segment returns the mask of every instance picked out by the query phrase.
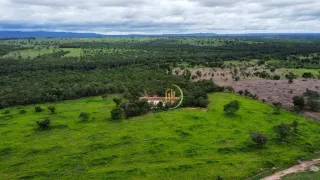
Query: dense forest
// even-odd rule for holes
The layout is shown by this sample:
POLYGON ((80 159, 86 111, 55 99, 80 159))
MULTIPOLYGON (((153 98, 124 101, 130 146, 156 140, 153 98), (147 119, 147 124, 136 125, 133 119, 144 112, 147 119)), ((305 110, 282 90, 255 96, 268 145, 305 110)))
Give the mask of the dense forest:
POLYGON ((18 105, 33 104, 107 94, 120 93, 125 94, 130 98, 134 99, 146 93, 150 95, 156 94, 163 95, 164 88, 172 84, 178 84, 186 94, 185 106, 205 106, 208 102, 202 100, 207 99, 206 92, 223 91, 223 88, 218 87, 211 81, 190 82, 191 76, 187 68, 196 66, 209 67, 225 67, 224 61, 248 61, 254 59, 265 61, 277 60, 281 63, 274 64, 275 68, 285 67, 290 68, 307 68, 320 69, 320 38, 310 37, 293 37, 279 38, 245 37, 232 38, 222 37, 163 37, 161 38, 107 38, 85 39, 53 39, 49 38, 39 39, 32 38, 28 39, 6 39, 0 40, 0 108, 18 105), (43 49, 54 49, 49 53, 41 54, 31 57, 23 54, 23 50, 38 49, 40 53, 43 49), (184 76, 173 76, 172 70, 177 67, 185 71, 184 76), (79 51, 79 56, 67 56, 73 51, 79 51))

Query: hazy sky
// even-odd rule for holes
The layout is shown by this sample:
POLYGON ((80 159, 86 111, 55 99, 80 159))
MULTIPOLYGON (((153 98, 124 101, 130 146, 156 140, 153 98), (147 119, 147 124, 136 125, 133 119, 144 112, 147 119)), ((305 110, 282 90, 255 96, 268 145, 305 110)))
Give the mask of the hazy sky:
POLYGON ((124 34, 141 33, 148 34, 171 33, 193 33, 197 32, 228 33, 267 32, 320 32, 320 0, 0 0, 0 30, 40 30, 63 31, 94 32, 109 34, 124 34))

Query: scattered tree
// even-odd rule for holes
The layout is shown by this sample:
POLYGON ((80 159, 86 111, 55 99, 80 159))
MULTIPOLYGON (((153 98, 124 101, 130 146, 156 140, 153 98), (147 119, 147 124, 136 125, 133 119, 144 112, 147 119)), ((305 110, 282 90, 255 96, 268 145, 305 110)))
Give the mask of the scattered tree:
POLYGON ((313 78, 314 77, 312 73, 308 72, 304 73, 303 73, 302 77, 305 78, 313 78))
POLYGON ((281 141, 285 140, 290 134, 291 130, 290 125, 286 124, 279 124, 281 125, 274 126, 274 130, 277 134, 278 136, 281 141))
POLYGON ((308 89, 305 90, 307 91, 303 94, 307 97, 306 106, 307 106, 311 109, 309 110, 316 111, 320 110, 320 95, 317 91, 313 91, 308 89))
POLYGON ((111 118, 114 120, 120 120, 124 118, 124 110, 121 108, 119 107, 114 108, 111 112, 111 118))
POLYGON ((298 133, 298 126, 299 124, 297 120, 296 121, 295 119, 291 125, 293 128, 294 133, 298 133))
POLYGON ((57 109, 53 106, 49 106, 48 108, 52 114, 55 114, 56 110, 57 109))
POLYGON ((276 69, 274 68, 270 68, 270 72, 275 72, 276 69))
POLYGON ((9 110, 5 110, 3 114, 10 114, 10 111, 9 110))
POLYGON ((82 111, 79 115, 79 118, 83 121, 87 121, 88 120, 90 116, 89 113, 83 112, 82 111))
POLYGON ((202 75, 201 71, 197 71, 196 73, 198 77, 201 77, 202 75))
POLYGON ((232 101, 229 103, 225 105, 224 106, 224 112, 229 114, 233 114, 239 110, 240 109, 240 105, 239 101, 235 100, 233 101, 232 101))
POLYGON ((297 111, 298 110, 303 110, 305 106, 305 101, 304 97, 300 96, 294 96, 293 99, 293 103, 297 111))
POLYGON ((218 175, 216 179, 217 180, 223 180, 223 178, 222 177, 218 175))
POLYGON ((49 129, 50 127, 50 119, 46 118, 46 119, 36 122, 39 127, 39 128, 44 129, 49 129))
POLYGON ((164 105, 162 101, 161 101, 157 104, 157 108, 160 109, 164 108, 164 105))
POLYGON ((277 115, 281 113, 280 112, 282 105, 280 102, 276 102, 278 103, 273 103, 274 113, 275 114, 277 115))
POLYGON ((35 112, 42 112, 43 110, 40 106, 36 106, 35 108, 35 112))
POLYGON ((121 103, 122 101, 122 99, 121 98, 113 98, 113 100, 118 107, 121 103))
POLYGON ((26 114, 26 111, 22 109, 22 110, 19 111, 19 114, 26 114))
POLYGON ((262 147, 263 146, 267 143, 268 139, 263 133, 257 132, 253 132, 255 133, 251 133, 251 137, 252 141, 259 147, 262 147))
POLYGON ((279 75, 275 75, 271 78, 274 80, 280 80, 280 76, 279 75))

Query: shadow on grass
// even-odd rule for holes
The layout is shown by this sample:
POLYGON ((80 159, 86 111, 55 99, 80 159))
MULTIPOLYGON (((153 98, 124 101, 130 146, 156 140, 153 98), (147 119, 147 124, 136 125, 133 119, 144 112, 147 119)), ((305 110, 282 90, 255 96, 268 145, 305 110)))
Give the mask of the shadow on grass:
POLYGON ((218 148, 217 152, 221 154, 230 154, 242 152, 244 153, 253 152, 262 151, 268 149, 268 146, 265 146, 259 147, 256 145, 252 143, 248 143, 250 142, 246 143, 245 143, 241 146, 232 147, 228 147, 218 148))
POLYGON ((8 115, 0 116, 0 120, 5 120, 3 121, 9 120, 13 118, 13 115, 9 114, 8 115))
POLYGON ((238 114, 234 113, 224 113, 223 115, 228 118, 236 119, 240 119, 241 121, 242 117, 242 116, 238 114))

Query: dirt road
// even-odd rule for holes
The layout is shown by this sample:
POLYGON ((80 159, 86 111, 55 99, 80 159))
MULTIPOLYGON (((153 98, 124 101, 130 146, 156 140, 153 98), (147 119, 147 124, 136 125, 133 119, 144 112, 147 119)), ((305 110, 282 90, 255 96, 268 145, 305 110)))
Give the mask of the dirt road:
POLYGON ((277 172, 274 174, 270 176, 266 177, 260 180, 279 180, 284 176, 293 173, 306 171, 308 168, 316 164, 320 163, 320 159, 315 159, 311 161, 305 161, 300 163, 300 164, 287 169, 277 172))

